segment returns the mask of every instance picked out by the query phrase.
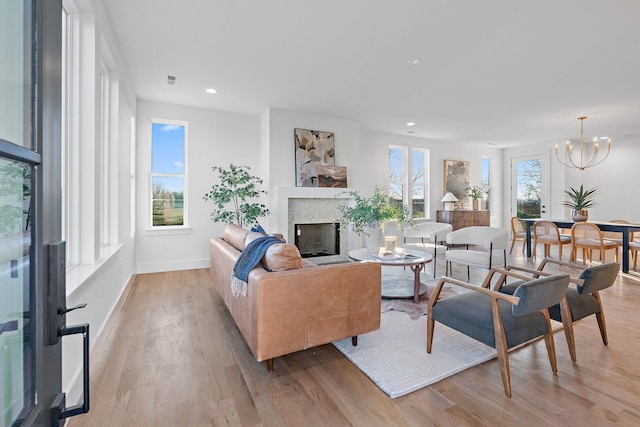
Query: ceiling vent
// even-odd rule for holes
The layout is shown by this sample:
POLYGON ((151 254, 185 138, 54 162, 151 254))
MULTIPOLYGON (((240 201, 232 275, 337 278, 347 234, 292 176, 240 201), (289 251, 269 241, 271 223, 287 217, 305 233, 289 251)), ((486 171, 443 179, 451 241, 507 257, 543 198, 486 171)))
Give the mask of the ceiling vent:
POLYGON ((167 84, 170 85, 176 85, 177 83, 177 76, 173 75, 167 75, 167 84))

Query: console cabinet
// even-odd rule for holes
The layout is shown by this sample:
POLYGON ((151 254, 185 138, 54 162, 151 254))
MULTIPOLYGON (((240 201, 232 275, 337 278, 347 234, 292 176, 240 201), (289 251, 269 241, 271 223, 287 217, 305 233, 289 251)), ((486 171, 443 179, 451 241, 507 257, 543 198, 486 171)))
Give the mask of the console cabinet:
POLYGON ((436 210, 436 221, 450 224, 453 230, 471 226, 490 226, 490 211, 486 210, 456 210, 452 211, 436 210))

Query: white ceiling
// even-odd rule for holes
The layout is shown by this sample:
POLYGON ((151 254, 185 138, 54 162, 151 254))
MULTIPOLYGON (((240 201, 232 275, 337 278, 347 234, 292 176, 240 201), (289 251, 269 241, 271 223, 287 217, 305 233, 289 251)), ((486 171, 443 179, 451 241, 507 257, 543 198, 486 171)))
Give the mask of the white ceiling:
POLYGON ((584 139, 606 135, 617 140, 640 137, 640 1, 634 0, 290 0, 107 0, 103 1, 122 52, 138 98, 176 104, 260 115, 269 107, 358 120, 362 128, 404 135, 410 130, 418 137, 440 140, 494 144, 501 147, 578 138, 579 116, 586 115, 584 139), (177 86, 166 85, 167 73, 179 76, 177 86), (211 86, 219 92, 213 96, 204 92, 211 86), (408 63, 412 57, 421 59, 417 66, 408 63), (417 123, 412 129, 405 125, 410 121, 417 123))

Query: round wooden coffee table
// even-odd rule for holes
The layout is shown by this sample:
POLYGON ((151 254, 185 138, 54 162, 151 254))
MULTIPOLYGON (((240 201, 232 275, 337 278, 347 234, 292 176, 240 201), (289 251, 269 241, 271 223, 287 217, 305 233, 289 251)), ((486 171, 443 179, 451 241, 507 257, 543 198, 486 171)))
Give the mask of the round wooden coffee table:
POLYGON ((398 249, 392 256, 380 256, 369 253, 366 248, 352 250, 348 254, 349 258, 355 261, 375 261, 380 263, 385 266, 396 266, 409 267, 414 273, 414 280, 402 278, 390 278, 382 280, 382 297, 387 298, 409 298, 413 297, 415 303, 419 302, 419 297, 427 291, 426 285, 420 282, 420 274, 426 264, 433 260, 432 255, 417 250, 402 248, 398 249))

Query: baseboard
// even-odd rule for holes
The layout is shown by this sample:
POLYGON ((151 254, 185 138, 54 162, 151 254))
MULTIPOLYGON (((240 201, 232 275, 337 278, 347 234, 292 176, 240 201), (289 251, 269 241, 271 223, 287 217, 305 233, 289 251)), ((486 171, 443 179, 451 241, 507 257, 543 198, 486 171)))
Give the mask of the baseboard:
POLYGON ((183 261, 165 262, 142 263, 138 263, 136 267, 136 273, 139 274, 173 271, 196 269, 205 268, 209 268, 210 264, 210 258, 203 258, 205 259, 187 260, 183 261))

